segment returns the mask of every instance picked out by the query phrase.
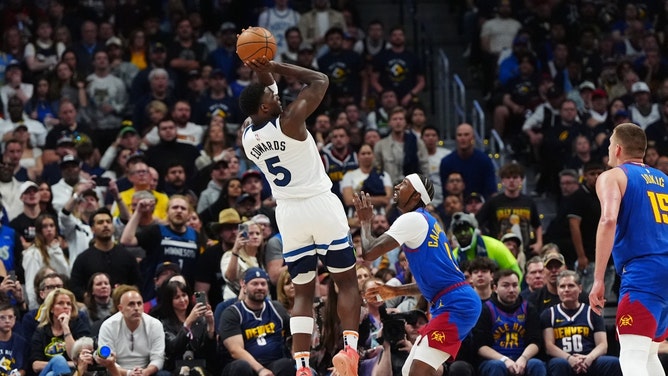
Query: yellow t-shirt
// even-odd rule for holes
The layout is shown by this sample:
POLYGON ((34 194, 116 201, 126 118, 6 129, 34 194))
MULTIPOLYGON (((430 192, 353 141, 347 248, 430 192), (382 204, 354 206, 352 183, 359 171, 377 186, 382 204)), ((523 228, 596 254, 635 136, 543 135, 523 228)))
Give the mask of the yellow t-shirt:
POLYGON ((130 61, 130 62, 136 66, 141 70, 145 69, 147 66, 146 56, 144 51, 134 51, 136 52, 131 52, 130 61))
MULTIPOLYGON (((167 220, 167 211, 169 198, 166 194, 155 191, 150 191, 156 199, 156 205, 154 211, 153 216, 162 220, 167 220)), ((126 205, 132 215, 132 197, 135 192, 135 188, 131 188, 124 191, 119 194, 122 200, 126 205)), ((115 206, 112 215, 117 216, 120 214, 117 206, 115 206)))

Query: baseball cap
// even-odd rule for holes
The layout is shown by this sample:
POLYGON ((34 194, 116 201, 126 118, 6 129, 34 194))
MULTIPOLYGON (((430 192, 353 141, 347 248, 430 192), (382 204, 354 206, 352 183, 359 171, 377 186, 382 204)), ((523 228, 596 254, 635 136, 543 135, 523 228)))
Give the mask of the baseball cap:
POLYGON ((199 78, 201 78, 201 74, 199 70, 190 70, 188 73, 188 79, 199 78))
POLYGON ((242 184, 246 181, 245 180, 251 177, 257 177, 258 179, 262 179, 262 175, 259 171, 250 169, 252 170, 247 170, 247 171, 243 173, 241 180, 242 184))
POLYGON ((485 203, 485 200, 483 196, 477 192, 472 192, 465 198, 464 203, 467 204, 468 204, 475 201, 482 203, 485 203))
POLYGON ((166 52, 166 49, 163 43, 159 42, 155 42, 157 43, 153 43, 150 47, 150 51, 153 52, 166 52))
POLYGON ((512 232, 511 232, 503 235, 500 240, 501 242, 505 242, 509 240, 514 240, 518 243, 517 244, 521 246, 522 245, 522 241, 520 237, 516 234, 512 232))
POLYGON ((592 93, 592 99, 603 98, 607 98, 607 94, 605 90, 598 88, 600 89, 595 89, 592 93))
POLYGON ((223 23, 222 23, 219 30, 222 32, 225 31, 236 31, 237 29, 237 25, 232 22, 225 22, 223 23))
POLYGON ((578 87, 578 88, 580 91, 588 89, 589 90, 595 90, 596 87, 595 86, 591 81, 583 81, 578 87))
POLYGON ((31 181, 24 181, 20 186, 20 190, 19 188, 20 194, 21 195, 22 195, 30 188, 40 189, 39 188, 39 186, 35 183, 31 181))
POLYGON ((631 90, 633 94, 644 92, 650 93, 650 89, 648 85, 644 82, 640 81, 633 84, 631 90))
POLYGON ((478 223, 474 215, 462 212, 458 212, 453 214, 450 228, 452 232, 457 232, 454 230, 458 227, 469 226, 469 227, 478 228, 478 223))
POLYGON ((630 117, 629 112, 626 110, 618 110, 613 116, 613 118, 626 118, 630 117))
POLYGON ((565 265, 565 261, 563 255, 559 253, 553 251, 551 252, 550 252, 545 256, 543 260, 544 266, 547 266, 549 262, 555 260, 559 261, 562 265, 565 265))
POLYGON ((70 154, 65 154, 67 155, 63 156, 61 162, 60 161, 60 166, 62 166, 68 163, 79 164, 80 164, 80 160, 74 155, 70 154))
POLYGON ((121 39, 115 36, 113 36, 106 41, 105 45, 107 46, 114 45, 118 46, 122 46, 122 42, 121 39))
POLYGON ((10 71, 9 70, 14 68, 21 69, 21 65, 19 61, 14 59, 12 60, 10 60, 5 69, 6 72, 10 71))
POLYGON ((58 146, 66 144, 70 145, 74 145, 75 143, 73 138, 68 134, 62 134, 60 138, 58 138, 57 143, 58 146))
POLYGON ((172 271, 176 274, 180 274, 181 270, 178 264, 167 261, 165 261, 157 266, 156 270, 155 275, 156 278, 164 272, 168 270, 172 271))
POLYGON ((119 133, 119 137, 123 137, 125 134, 130 133, 138 134, 137 130, 132 126, 126 126, 122 128, 119 133))
POLYGON ((244 274, 244 283, 248 283, 252 280, 258 278, 262 278, 268 281, 270 279, 269 278, 268 274, 264 270, 257 267, 252 267, 247 270, 244 274))
POLYGON ((243 193, 237 198, 236 203, 237 204, 239 204, 245 201, 251 201, 254 203, 256 202, 255 198, 247 193, 243 193))

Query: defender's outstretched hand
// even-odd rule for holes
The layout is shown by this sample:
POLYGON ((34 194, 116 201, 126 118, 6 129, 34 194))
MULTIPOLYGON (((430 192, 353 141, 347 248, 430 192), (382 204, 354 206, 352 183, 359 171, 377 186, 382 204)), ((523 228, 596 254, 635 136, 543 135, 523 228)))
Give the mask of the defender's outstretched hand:
POLYGON ((353 198, 353 203, 355 207, 357 216, 360 222, 367 221, 371 221, 374 215, 373 210, 373 206, 369 199, 369 194, 362 191, 359 194, 355 194, 353 198))
POLYGON ((393 298, 399 296, 395 288, 391 286, 380 284, 376 282, 374 286, 368 287, 365 293, 364 298, 369 302, 378 302, 393 298))

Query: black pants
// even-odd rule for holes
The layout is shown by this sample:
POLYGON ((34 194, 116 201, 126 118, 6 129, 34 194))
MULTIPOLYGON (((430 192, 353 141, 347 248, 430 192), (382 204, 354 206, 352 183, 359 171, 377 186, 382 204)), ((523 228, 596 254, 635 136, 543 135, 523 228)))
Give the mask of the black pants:
MULTIPOLYGON (((225 366, 222 373, 222 376, 255 376, 258 374, 252 368, 248 362, 244 360, 235 360, 225 366)), ((272 371, 275 376, 294 376, 296 371, 295 362, 293 359, 286 358, 282 358, 265 365, 266 368, 272 371)))

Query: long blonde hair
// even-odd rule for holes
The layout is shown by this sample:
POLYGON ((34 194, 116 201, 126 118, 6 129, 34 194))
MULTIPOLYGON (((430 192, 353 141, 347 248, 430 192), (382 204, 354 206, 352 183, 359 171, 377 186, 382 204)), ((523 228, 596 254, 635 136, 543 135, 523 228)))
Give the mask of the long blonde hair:
POLYGON ((59 295, 65 295, 69 297, 71 302, 72 309, 71 310, 70 319, 76 319, 78 315, 78 305, 75 297, 73 293, 67 289, 61 288, 57 288, 50 292, 47 296, 44 302, 39 310, 39 315, 38 320, 39 322, 38 327, 42 327, 48 325, 54 325, 54 319, 51 312, 56 300, 59 295))

